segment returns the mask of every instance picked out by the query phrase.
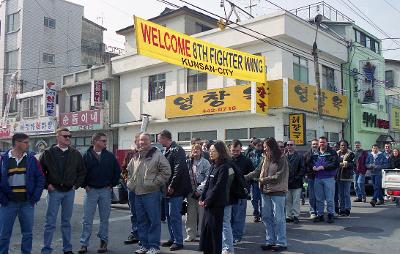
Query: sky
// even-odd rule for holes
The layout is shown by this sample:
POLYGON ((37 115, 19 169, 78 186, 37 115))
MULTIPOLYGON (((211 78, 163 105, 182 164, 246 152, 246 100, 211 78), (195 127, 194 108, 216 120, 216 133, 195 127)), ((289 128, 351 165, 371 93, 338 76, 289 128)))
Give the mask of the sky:
MULTIPOLYGON (((133 24, 133 14, 146 19, 159 15, 166 7, 173 8, 156 0, 67 0, 84 6, 84 13, 85 17, 107 28, 107 30, 104 34, 104 40, 107 45, 123 48, 124 37, 116 34, 115 31, 133 24)), ((400 0, 325 0, 326 3, 337 9, 355 21, 357 25, 361 27, 379 38, 400 38, 400 26, 398 23, 400 19, 400 0), (358 12, 356 7, 367 16, 362 18, 356 15, 354 11, 358 12), (379 31, 365 20, 370 20, 376 26, 384 32, 379 31)), ((248 11, 249 9, 244 7, 251 5, 250 3, 258 5, 252 8, 253 15, 261 15, 279 10, 279 8, 273 5, 266 0, 230 0, 248 11)), ((384 40, 382 47, 385 58, 395 59, 400 60, 400 39, 396 40, 384 40), (387 49, 397 49, 395 50, 385 50, 387 49)), ((200 7, 221 15, 223 14, 223 10, 220 6, 221 0, 186 0, 189 2, 200 7)), ((293 9, 318 2, 318 0, 272 0, 270 1, 287 10, 293 9)), ((182 1, 178 0, 167 0, 179 6, 185 5, 182 1)))

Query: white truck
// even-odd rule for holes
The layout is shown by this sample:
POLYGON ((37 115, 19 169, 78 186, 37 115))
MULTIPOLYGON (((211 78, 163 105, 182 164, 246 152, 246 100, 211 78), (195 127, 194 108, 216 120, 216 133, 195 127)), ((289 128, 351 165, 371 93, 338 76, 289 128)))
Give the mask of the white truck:
POLYGON ((383 169, 382 174, 382 188, 384 189, 385 193, 392 201, 396 198, 396 202, 397 206, 399 206, 400 194, 400 169, 395 168, 397 169, 383 169))

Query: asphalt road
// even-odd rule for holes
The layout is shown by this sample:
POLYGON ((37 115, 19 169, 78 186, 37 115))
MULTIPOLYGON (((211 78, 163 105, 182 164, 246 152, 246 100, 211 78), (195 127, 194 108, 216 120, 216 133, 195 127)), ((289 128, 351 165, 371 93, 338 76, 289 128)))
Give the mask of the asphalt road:
MULTIPOLYGON (((393 203, 373 208, 367 203, 353 203, 352 213, 350 217, 337 218, 334 224, 320 223, 313 223, 308 218, 307 205, 302 206, 301 223, 296 225, 292 224, 287 224, 288 250, 281 253, 342 253, 346 254, 355 253, 399 253, 400 241, 400 208, 396 208, 393 203)), ((130 224, 129 211, 127 205, 114 205, 111 214, 109 232, 109 253, 133 253, 138 245, 124 245, 123 242, 130 232, 130 224)), ((264 253, 259 246, 264 243, 265 233, 263 223, 252 223, 252 209, 249 201, 247 213, 246 234, 243 240, 235 249, 235 253, 239 254, 258 253, 264 253)), ((36 208, 35 215, 33 254, 39 254, 42 246, 44 218, 46 206, 45 199, 42 199, 36 208)), ((81 228, 83 190, 77 190, 72 225, 73 230, 72 241, 75 254, 80 247, 79 240, 81 228)), ((15 254, 19 253, 21 236, 18 221, 15 224, 9 252, 15 254)), ((99 221, 95 220, 89 249, 89 253, 96 253, 100 241, 96 237, 99 221)), ((62 253, 62 243, 60 229, 60 222, 58 218, 57 230, 53 242, 54 254, 62 253)), ((197 253, 198 243, 185 244, 185 249, 176 253, 197 253)), ((162 240, 168 240, 167 224, 162 224, 162 240)), ((162 253, 171 253, 168 248, 161 248, 162 253)))

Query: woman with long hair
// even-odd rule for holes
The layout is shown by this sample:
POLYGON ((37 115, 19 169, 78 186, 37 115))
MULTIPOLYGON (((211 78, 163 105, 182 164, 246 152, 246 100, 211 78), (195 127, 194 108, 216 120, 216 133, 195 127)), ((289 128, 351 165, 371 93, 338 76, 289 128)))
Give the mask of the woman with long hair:
POLYGON ((223 226, 224 208, 228 200, 229 192, 227 188, 230 165, 230 157, 226 145, 221 141, 216 141, 210 148, 210 159, 212 163, 211 169, 202 194, 199 200, 199 205, 204 208, 204 215, 202 225, 200 240, 200 249, 205 254, 221 254, 222 250, 222 232, 223 226))
POLYGON ((210 165, 209 161, 202 156, 202 145, 198 143, 193 143, 190 155, 187 161, 193 192, 187 196, 187 213, 185 225, 187 236, 185 239, 185 242, 190 242, 196 240, 197 233, 201 231, 201 224, 204 212, 204 209, 198 205, 198 201, 203 191, 206 181, 207 177, 209 174, 211 165, 210 165))
POLYGON ((285 201, 286 193, 288 190, 288 179, 289 165, 286 157, 282 152, 274 138, 266 138, 263 143, 264 149, 264 159, 260 168, 245 176, 246 180, 254 179, 259 182, 261 193, 262 191, 262 220, 266 229, 266 245, 261 246, 262 250, 282 251, 287 249, 286 229, 285 210, 285 201))

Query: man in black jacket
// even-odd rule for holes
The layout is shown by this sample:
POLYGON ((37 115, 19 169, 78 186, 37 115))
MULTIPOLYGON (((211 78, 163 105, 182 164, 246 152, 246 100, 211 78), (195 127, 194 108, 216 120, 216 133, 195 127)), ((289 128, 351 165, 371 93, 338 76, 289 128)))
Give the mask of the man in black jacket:
POLYGON ((52 254, 51 244, 56 226, 57 213, 61 205, 61 229, 63 241, 63 250, 64 254, 72 254, 71 235, 71 226, 70 221, 72 216, 74 203, 75 190, 82 186, 85 180, 86 172, 81 154, 75 149, 70 146, 71 134, 67 128, 59 128, 56 133, 57 144, 45 150, 40 158, 40 162, 46 179, 46 187, 48 191, 48 196, 47 209, 44 230, 44 245, 41 251, 42 254, 52 254))
POLYGON ((107 147, 107 138, 105 133, 95 133, 92 138, 92 145, 86 152, 83 157, 85 165, 87 170, 87 174, 83 186, 86 191, 83 207, 82 230, 80 241, 82 245, 78 253, 81 254, 87 253, 87 249, 92 231, 93 220, 96 210, 97 205, 99 208, 100 224, 99 231, 97 235, 100 239, 100 247, 97 252, 100 253, 107 253, 108 237, 108 223, 111 207, 111 193, 113 186, 115 186, 119 183, 120 173, 120 167, 114 155, 106 149, 107 147))
POLYGON ((303 183, 303 178, 305 175, 306 171, 303 158, 302 156, 298 154, 295 148, 295 144, 293 140, 289 140, 287 143, 287 149, 288 151, 287 156, 289 163, 289 171, 288 188, 288 192, 286 198, 286 222, 293 222, 297 225, 299 223, 301 195, 303 183))
MULTIPOLYGON (((233 237, 233 243, 238 244, 242 239, 244 231, 245 224, 247 203, 247 199, 239 199, 237 203, 232 205, 232 217, 231 222, 233 237)), ((238 140, 234 139, 230 145, 230 150, 232 157, 232 161, 236 167, 240 170, 242 175, 246 175, 255 170, 254 169, 252 161, 244 156, 242 153, 242 143, 238 140)))
POLYGON ((158 142, 166 148, 164 154, 171 166, 171 176, 167 184, 167 190, 166 209, 168 226, 170 235, 170 239, 161 245, 164 247, 169 247, 172 252, 183 248, 182 216, 180 213, 183 200, 192 190, 189 173, 186 162, 186 155, 184 150, 172 140, 172 134, 167 130, 163 130, 158 135, 158 142))

